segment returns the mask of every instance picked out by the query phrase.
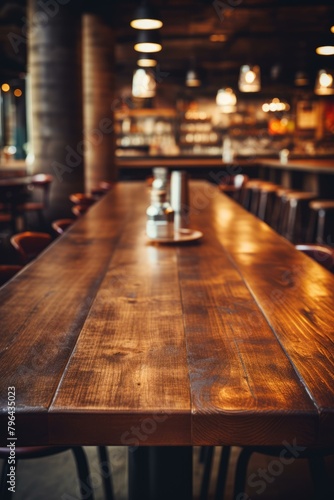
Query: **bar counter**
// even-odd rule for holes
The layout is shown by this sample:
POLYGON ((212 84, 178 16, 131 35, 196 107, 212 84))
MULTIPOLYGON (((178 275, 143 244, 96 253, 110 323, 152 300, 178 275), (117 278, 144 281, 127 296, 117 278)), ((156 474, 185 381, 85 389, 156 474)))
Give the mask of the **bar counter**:
POLYGON ((223 173, 231 174, 242 173, 252 178, 259 177, 281 185, 286 188, 313 192, 318 196, 322 198, 334 199, 334 158, 292 158, 285 165, 277 159, 259 157, 255 156, 246 158, 237 157, 231 162, 223 162, 221 157, 202 157, 198 156, 181 157, 120 157, 116 158, 116 165, 120 172, 120 177, 125 179, 130 178, 143 178, 150 173, 152 168, 156 166, 164 166, 170 169, 185 169, 195 178, 203 178, 211 182, 218 183, 222 178, 223 173))

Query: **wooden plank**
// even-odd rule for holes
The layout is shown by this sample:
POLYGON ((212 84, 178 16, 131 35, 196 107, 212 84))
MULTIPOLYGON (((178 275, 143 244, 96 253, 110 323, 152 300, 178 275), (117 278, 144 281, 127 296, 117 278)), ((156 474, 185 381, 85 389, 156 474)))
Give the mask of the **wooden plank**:
POLYGON ((123 229, 122 236, 114 253, 107 273, 94 302, 51 408, 49 423, 52 442, 72 440, 93 444, 100 440, 112 444, 191 444, 189 383, 175 247, 161 247, 147 243, 145 232, 147 198, 137 191, 132 194, 136 201, 131 210, 131 216, 123 229), (78 390, 78 379, 87 381, 78 390), (94 426, 90 425, 94 417, 94 426))
POLYGON ((265 224, 248 214, 231 200, 224 197, 216 197, 215 202, 215 213, 222 215, 216 218, 216 228, 218 237, 233 260, 255 299, 259 305, 282 347, 317 408, 320 418, 318 439, 324 443, 329 444, 334 442, 333 426, 334 422, 334 371, 333 336, 334 279, 333 275, 306 256, 294 249, 290 243, 280 237, 265 224))
MULTIPOLYGON (((6 408, 7 386, 16 386, 17 424, 20 430, 20 442, 32 444, 47 437, 47 412, 64 369, 74 347, 81 329, 106 270, 117 240, 123 227, 131 197, 131 191, 119 193, 117 187, 114 192, 90 209, 90 211, 41 256, 8 284, 0 290, 1 348, 0 355, 1 377, 1 407, 6 408), (43 417, 33 434, 34 424, 30 425, 31 417, 30 412, 38 413, 43 417)), ((1 414, 1 425, 6 418, 6 414, 1 414)))
MULTIPOLYGON (((317 425, 317 410, 272 331, 238 271, 222 247, 214 227, 215 211, 210 205, 199 211, 191 223, 206 234, 201 245, 183 247, 178 249, 181 291, 186 334, 191 387, 193 419, 193 444, 263 444, 280 445, 285 440, 297 439, 309 444, 315 441, 317 425)), ((202 192, 192 193, 195 204, 199 207, 202 192)), ((229 223, 234 224, 231 217, 229 223)))

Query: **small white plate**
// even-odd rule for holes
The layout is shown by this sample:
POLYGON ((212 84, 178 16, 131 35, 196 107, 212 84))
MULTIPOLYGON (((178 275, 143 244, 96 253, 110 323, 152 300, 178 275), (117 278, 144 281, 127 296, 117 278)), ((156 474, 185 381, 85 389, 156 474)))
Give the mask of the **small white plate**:
POLYGON ((180 228, 174 232, 174 238, 150 238, 148 239, 152 242, 165 243, 180 243, 194 241, 198 240, 203 237, 203 233, 201 231, 185 228, 180 228))

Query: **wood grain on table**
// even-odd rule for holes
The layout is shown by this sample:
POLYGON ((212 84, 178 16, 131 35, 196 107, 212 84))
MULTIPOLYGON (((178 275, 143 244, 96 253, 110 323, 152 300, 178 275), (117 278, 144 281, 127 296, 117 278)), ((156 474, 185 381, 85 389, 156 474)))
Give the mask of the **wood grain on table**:
POLYGON ((333 333, 334 277, 249 213, 208 183, 194 181, 191 186, 190 226, 205 233, 201 241, 182 245, 159 245, 148 242, 145 235, 145 211, 150 194, 143 183, 120 183, 92 208, 31 265, 0 290, 1 429, 5 429, 7 386, 15 386, 17 393, 17 426, 22 444, 71 444, 176 445, 201 444, 278 445, 295 439, 303 445, 334 444, 334 358, 333 333))

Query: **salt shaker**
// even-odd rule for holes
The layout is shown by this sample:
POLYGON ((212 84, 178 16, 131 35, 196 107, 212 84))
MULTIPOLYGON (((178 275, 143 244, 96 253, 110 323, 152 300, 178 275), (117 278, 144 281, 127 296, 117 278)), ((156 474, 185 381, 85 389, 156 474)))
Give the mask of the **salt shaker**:
POLYGON ((167 195, 166 191, 162 189, 158 189, 153 186, 151 193, 151 203, 146 212, 147 217, 146 228, 146 233, 149 238, 154 239, 173 239, 174 235, 174 212, 171 206, 167 200, 167 195))

